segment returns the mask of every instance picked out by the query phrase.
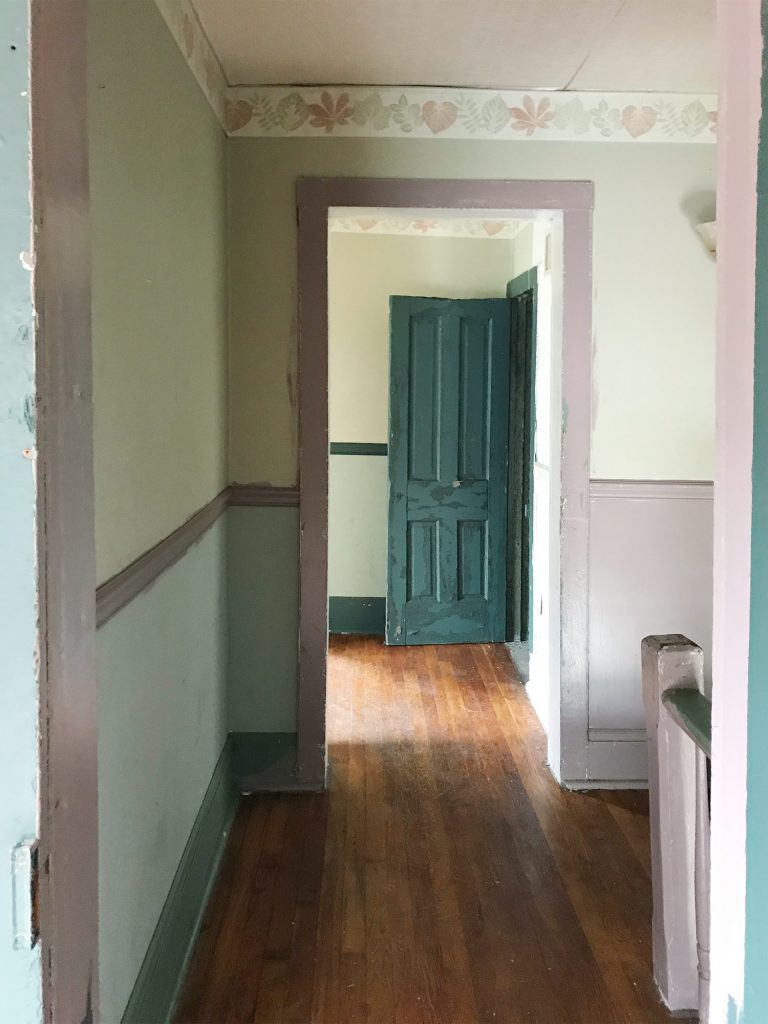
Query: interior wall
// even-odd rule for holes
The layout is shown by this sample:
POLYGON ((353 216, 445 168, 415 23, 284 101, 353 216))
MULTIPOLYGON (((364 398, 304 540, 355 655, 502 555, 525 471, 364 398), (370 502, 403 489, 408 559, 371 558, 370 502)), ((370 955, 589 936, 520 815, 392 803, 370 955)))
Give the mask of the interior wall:
MULTIPOLYGON (((111 577, 182 524, 226 485, 226 330, 225 137, 152 0, 113 3, 91 0, 89 7, 89 115, 93 275, 94 426, 97 558, 100 582, 111 577)), ((226 736, 226 652, 225 521, 221 520, 184 556, 97 632, 99 682, 100 946, 103 1020, 120 1021, 226 736)))
POLYGON ((35 535, 36 510, 34 460, 23 455, 35 447, 35 391, 34 334, 30 274, 21 264, 19 254, 30 248, 29 89, 28 4, 23 0, 0 3, 0 37, 4 42, 0 73, 0 338, 0 606, 0 646, 4 676, 0 688, 0 847, 4 861, 0 876, 0 988, 5 1019, 23 1024, 35 1024, 42 1019, 40 957, 39 949, 13 949, 13 903, 11 851, 19 843, 38 835, 38 698, 36 664, 37 625, 35 535))
MULTIPOLYGON (((234 480, 288 486, 296 484, 297 428, 296 391, 296 252, 295 181, 300 176, 353 176, 555 179, 561 178, 594 181, 593 424, 591 474, 594 478, 662 481, 708 480, 713 476, 714 266, 694 230, 695 223, 712 218, 715 147, 678 144, 659 145, 448 141, 381 139, 233 139, 228 141, 231 280, 231 463, 234 480)), ((639 637, 618 651, 627 708, 633 708, 640 692, 639 637)), ((551 648, 537 709, 544 715, 547 704, 560 699, 556 689, 558 652, 551 648)), ((248 619, 254 642, 266 647, 272 639, 254 614, 248 619)), ((557 552, 548 551, 551 593, 559 588, 557 552)), ((675 550, 657 548, 651 553, 660 563, 675 556, 675 550)), ((297 572, 294 550, 285 552, 285 572, 297 572)), ((560 430, 559 401, 554 402, 552 430, 560 430)), ((295 695, 294 675, 270 686, 281 685, 295 695)), ((675 563, 679 580, 688 579, 688 564, 675 563)), ((649 539, 640 533, 631 543, 648 547, 649 539)), ((677 630, 676 612, 672 609, 668 630, 677 630)), ((254 514, 252 531, 264 530, 254 514)), ((619 760, 631 750, 616 748, 619 760)), ((633 729, 629 715, 621 728, 633 729)), ((283 545, 282 530, 273 540, 283 545)), ((551 487, 549 506, 557 499, 551 487)), ((549 470, 542 463, 538 477, 549 470)))
POLYGON ((224 386, 226 367, 226 240, 224 230, 226 184, 223 134, 152 0, 132 0, 126 5, 90 0, 92 69, 90 90, 93 289, 95 460, 97 572, 100 582, 112 576, 177 527, 226 486, 227 400, 224 386))
POLYGON ((712 215, 715 147, 679 144, 659 145, 408 140, 388 139, 232 139, 228 141, 231 224, 232 379, 230 447, 234 480, 265 481, 278 485, 295 485, 297 440, 295 394, 296 338, 296 263, 295 180, 301 175, 350 176, 579 179, 594 181, 596 194, 594 225, 594 401, 595 405, 591 473, 593 477, 674 480, 712 479, 714 431, 714 268, 692 226, 712 215))
MULTIPOLYGON (((460 299, 504 297, 507 282, 529 267, 531 228, 527 225, 522 237, 509 239, 414 236, 329 232, 329 442, 388 443, 389 375, 389 300, 391 295, 418 295, 460 299)), ((386 596, 387 510, 387 456, 331 454, 329 473, 329 595, 361 598, 386 596)))

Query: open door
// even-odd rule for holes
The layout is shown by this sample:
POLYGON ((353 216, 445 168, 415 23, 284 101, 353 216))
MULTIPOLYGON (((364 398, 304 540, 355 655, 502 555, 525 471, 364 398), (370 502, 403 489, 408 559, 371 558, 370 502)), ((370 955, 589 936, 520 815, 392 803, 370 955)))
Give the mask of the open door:
POLYGON ((532 530, 535 410, 534 402, 536 309, 537 303, 537 269, 533 268, 510 282, 506 288, 510 302, 512 363, 509 429, 509 482, 507 580, 507 619, 506 640, 518 642, 530 642, 532 616, 532 530))
POLYGON ((391 328, 387 644, 498 642, 506 640, 506 558, 510 361, 510 307, 507 299, 459 300, 412 297, 391 297, 391 328))

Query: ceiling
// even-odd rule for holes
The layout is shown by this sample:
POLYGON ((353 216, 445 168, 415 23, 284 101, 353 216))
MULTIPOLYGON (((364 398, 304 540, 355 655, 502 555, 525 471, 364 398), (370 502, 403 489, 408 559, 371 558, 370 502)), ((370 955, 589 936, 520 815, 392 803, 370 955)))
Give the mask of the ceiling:
POLYGON ((203 27, 217 55, 230 85, 402 85, 591 91, 716 92, 715 0, 193 0, 203 27))

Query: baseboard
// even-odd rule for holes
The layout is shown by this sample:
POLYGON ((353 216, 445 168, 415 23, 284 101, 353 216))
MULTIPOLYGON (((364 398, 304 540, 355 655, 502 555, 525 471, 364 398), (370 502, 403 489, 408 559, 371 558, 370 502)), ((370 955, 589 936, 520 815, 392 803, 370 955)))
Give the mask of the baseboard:
POLYGON ((299 780, 297 773, 297 742, 296 733, 237 732, 231 734, 233 751, 233 770, 236 787, 241 794, 314 791, 323 787, 309 786, 299 780))
POLYGON ((329 597, 329 633, 334 634, 385 635, 386 599, 382 597, 329 597))
POLYGON ((221 859, 238 803, 238 793, 233 783, 231 739, 228 739, 214 771, 198 813, 122 1019, 123 1024, 165 1024, 171 1020, 211 891, 216 880, 221 859))

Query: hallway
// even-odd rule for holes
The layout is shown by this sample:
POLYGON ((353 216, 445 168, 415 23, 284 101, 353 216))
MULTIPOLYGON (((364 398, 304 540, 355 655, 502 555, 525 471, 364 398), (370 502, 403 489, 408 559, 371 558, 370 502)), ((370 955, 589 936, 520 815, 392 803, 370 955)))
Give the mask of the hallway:
POLYGON ((544 763, 545 740, 502 645, 386 648, 376 639, 332 638, 328 694, 330 785, 328 794, 251 797, 242 801, 177 1011, 177 1024, 234 1024, 240 1022, 343 1024, 471 1024, 475 1022, 558 1024, 650 1024, 670 1020, 659 1001, 651 977, 650 922, 650 860, 646 792, 565 793, 556 785, 544 763))

